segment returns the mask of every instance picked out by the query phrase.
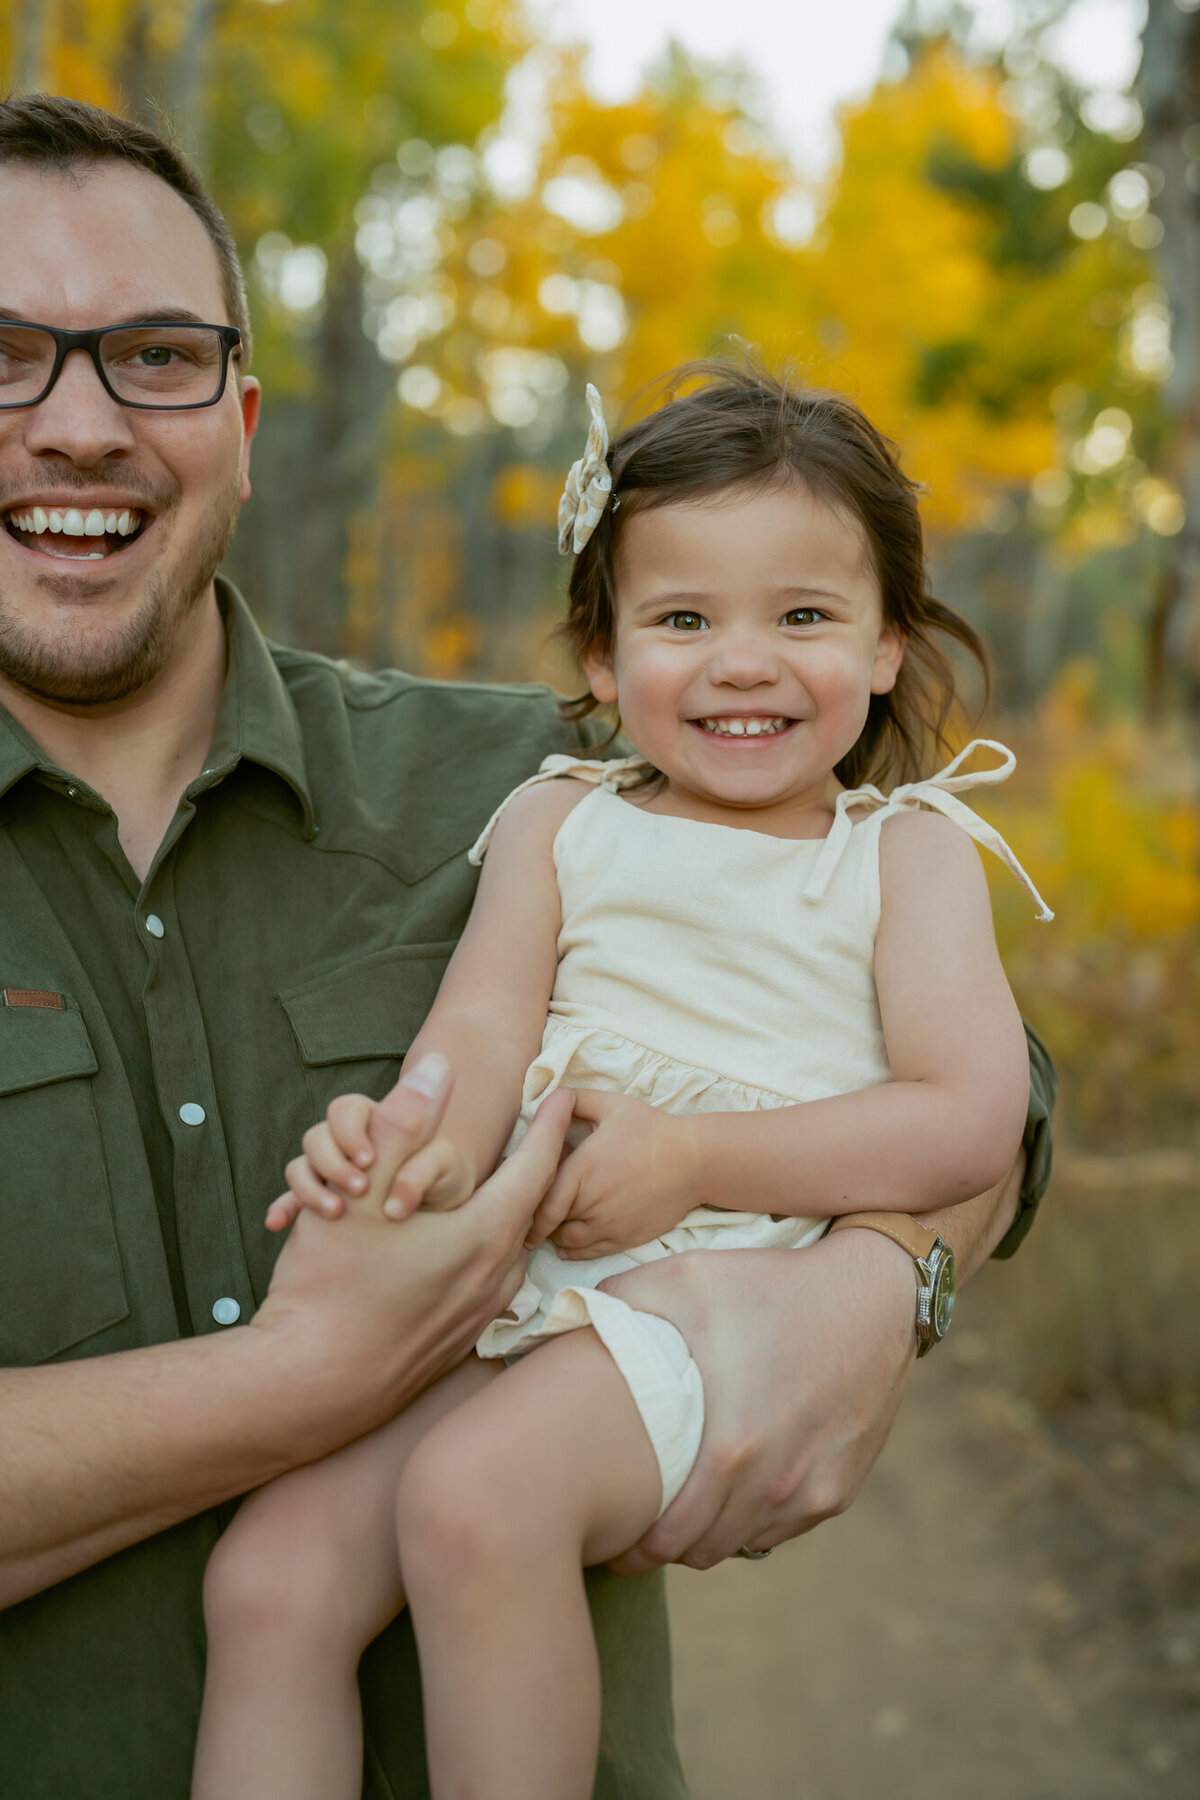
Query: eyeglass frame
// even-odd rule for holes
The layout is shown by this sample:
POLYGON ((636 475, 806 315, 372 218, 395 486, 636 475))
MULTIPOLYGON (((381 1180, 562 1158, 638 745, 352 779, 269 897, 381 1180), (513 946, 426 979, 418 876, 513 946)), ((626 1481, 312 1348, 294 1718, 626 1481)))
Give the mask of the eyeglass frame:
POLYGON ((104 390, 117 404, 134 410, 177 411, 206 409, 219 403, 225 394, 230 356, 242 349, 242 334, 236 326, 211 324, 197 320, 145 319, 85 330, 57 328, 26 319, 0 318, 0 327, 10 326, 39 331, 55 341, 56 355, 47 384, 37 396, 31 399, 11 402, 0 401, 0 410, 15 410, 41 404, 54 389, 68 354, 79 348, 88 354, 104 390), (127 400, 114 390, 105 373, 99 354, 100 340, 113 332, 140 330, 171 329, 205 330, 216 334, 221 345, 221 370, 216 392, 210 400, 175 405, 127 400))

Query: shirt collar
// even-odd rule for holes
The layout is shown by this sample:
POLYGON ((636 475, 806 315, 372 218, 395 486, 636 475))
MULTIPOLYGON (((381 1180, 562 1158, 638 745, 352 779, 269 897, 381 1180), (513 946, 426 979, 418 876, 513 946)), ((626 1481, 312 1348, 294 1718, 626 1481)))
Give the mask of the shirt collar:
MULTIPOLYGON (((204 774, 188 791, 197 792, 245 758, 275 773, 291 787, 302 807, 306 832, 311 835, 315 826, 300 728, 291 699, 267 643, 239 592, 219 576, 215 586, 227 637, 228 664, 204 774)), ((0 796, 35 768, 68 781, 71 775, 54 764, 4 707, 0 706, 0 796)))
POLYGON ((290 696, 268 644, 241 595, 233 585, 218 576, 215 587, 227 634, 228 666, 206 765, 206 774, 225 773, 243 758, 274 772, 292 788, 303 810, 306 834, 312 835, 314 824, 311 795, 299 722, 290 696))

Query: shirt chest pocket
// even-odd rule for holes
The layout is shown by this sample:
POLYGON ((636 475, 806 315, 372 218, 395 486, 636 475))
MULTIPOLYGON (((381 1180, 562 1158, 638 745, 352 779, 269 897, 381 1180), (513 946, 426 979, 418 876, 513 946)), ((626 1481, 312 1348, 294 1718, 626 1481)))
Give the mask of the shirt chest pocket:
POLYGON ((54 995, 35 1003, 0 1004, 0 1364, 29 1364, 51 1359, 127 1316, 128 1309, 93 1091, 98 1064, 85 1022, 71 997, 54 995))
POLYGON ((395 1080, 400 1063, 429 1012, 454 946, 454 941, 400 946, 371 956, 281 992, 278 997, 290 1024, 306 1074, 314 1119, 321 1117, 332 1099, 345 1092, 365 1092, 378 1099, 395 1080))

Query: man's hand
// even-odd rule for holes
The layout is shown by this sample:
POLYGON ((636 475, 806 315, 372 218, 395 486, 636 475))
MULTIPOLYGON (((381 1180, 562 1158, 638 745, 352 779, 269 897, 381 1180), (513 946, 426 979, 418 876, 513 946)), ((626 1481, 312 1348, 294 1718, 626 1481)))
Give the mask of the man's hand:
POLYGON ((612 1565, 621 1573, 636 1574, 673 1560, 705 1570, 745 1546, 768 1549, 847 1509, 887 1439, 916 1353, 912 1259, 879 1233, 844 1232, 802 1251, 695 1252, 639 1268, 602 1284, 631 1304, 669 1319, 682 1332, 702 1373, 707 1410, 699 1461, 675 1501, 638 1544, 612 1565))
MULTIPOLYGON (((528 1225, 556 1170, 570 1111, 569 1097, 555 1095, 543 1106, 521 1146, 465 1206, 447 1214, 421 1210, 398 1226, 363 1201, 332 1223, 306 1208, 281 1251, 267 1296, 250 1324, 111 1355, 0 1372, 0 1398, 7 1454, 0 1461, 0 1607, 17 1602, 153 1534, 340 1447, 392 1417, 431 1381, 459 1361, 520 1284, 528 1225)), ((378 1155, 409 1155, 436 1137, 445 1101, 410 1092, 395 1110, 379 1106, 372 1121, 378 1155)))
POLYGON ((475 1176, 455 1146, 445 1137, 424 1138, 424 1101, 443 1109, 453 1088, 453 1076, 444 1058, 432 1052, 404 1072, 392 1090, 378 1103, 361 1094, 339 1095, 329 1106, 325 1119, 304 1133, 301 1155, 289 1162, 284 1174, 289 1188, 270 1205, 265 1220, 268 1230, 279 1231, 294 1223, 305 1207, 327 1218, 340 1218, 348 1202, 363 1200, 397 1221, 407 1217, 419 1206, 445 1211, 465 1203, 475 1188, 475 1176), (388 1144, 388 1155, 379 1155, 380 1141, 388 1144))
POLYGON ((569 1095, 554 1095, 543 1105, 521 1145, 465 1205, 447 1213, 422 1209, 397 1226, 383 1212, 392 1172, 435 1140, 451 1084, 429 1097, 402 1083, 377 1106, 369 1119, 380 1190, 352 1203, 333 1224, 305 1208, 280 1255, 267 1297, 250 1326, 283 1342, 305 1378, 296 1404, 308 1415, 319 1393, 337 1410, 339 1442, 373 1428, 464 1357, 488 1321, 504 1308, 521 1283, 526 1257, 525 1240, 533 1214, 555 1174, 570 1113, 569 1095))
MULTIPOLYGON (((675 1322, 692 1350, 705 1384, 706 1420, 699 1460, 676 1500, 638 1544, 613 1564, 621 1573, 637 1574, 671 1560, 706 1569, 744 1546, 764 1550, 799 1534, 850 1506, 887 1439, 916 1353, 914 1273, 910 1256, 877 1231, 843 1230, 801 1251, 693 1252, 639 1268, 601 1284, 632 1304, 675 1322)), ((955 1251, 961 1285, 987 1260, 1015 1217, 1025 1165, 1022 1152, 1003 1181, 974 1199, 921 1216, 955 1251)))
POLYGON ((552 1237, 564 1261, 591 1259, 644 1244, 674 1228, 695 1204, 690 1122, 628 1096, 589 1089, 575 1095, 574 1117, 594 1126, 589 1136, 567 1157, 538 1212, 528 1240, 531 1248, 552 1237))

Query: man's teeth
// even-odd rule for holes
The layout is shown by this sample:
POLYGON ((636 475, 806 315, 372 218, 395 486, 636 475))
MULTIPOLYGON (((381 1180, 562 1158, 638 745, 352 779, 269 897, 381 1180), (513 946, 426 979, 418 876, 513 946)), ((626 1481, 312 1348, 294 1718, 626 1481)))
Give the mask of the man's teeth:
POLYGON ((8 514, 9 523, 17 529, 36 536, 50 534, 79 537, 92 537, 110 534, 126 537, 134 535, 141 526, 143 515, 139 509, 102 512, 98 509, 91 509, 86 514, 75 508, 60 509, 36 507, 8 514))
POLYGON ((725 718, 705 718, 700 721, 703 729, 716 735, 740 737, 779 733, 791 724, 790 718, 784 717, 765 718, 761 717, 729 717, 725 718))

